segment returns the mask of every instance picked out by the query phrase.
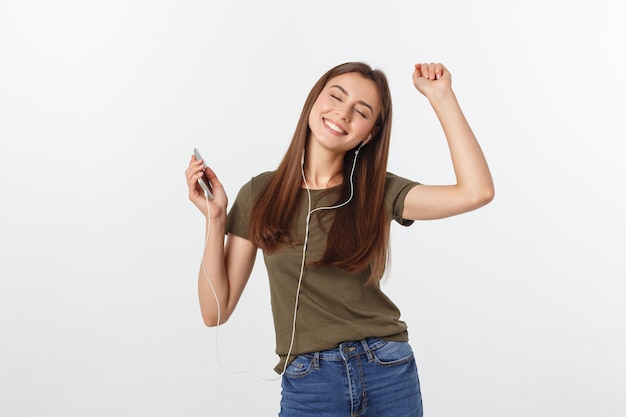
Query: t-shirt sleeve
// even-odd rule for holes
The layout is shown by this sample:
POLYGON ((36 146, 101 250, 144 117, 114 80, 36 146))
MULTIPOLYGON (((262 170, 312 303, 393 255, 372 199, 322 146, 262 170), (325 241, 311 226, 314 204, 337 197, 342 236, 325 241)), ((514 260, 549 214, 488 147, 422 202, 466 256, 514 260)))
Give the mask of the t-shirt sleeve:
POLYGON ((408 226, 412 225, 414 221, 405 219, 401 216, 404 210, 404 204, 406 196, 413 187, 419 185, 419 183, 396 175, 388 172, 386 180, 385 197, 386 210, 392 219, 404 226, 408 226))
POLYGON ((258 194, 264 190, 272 175, 272 172, 265 172, 253 178, 241 187, 235 200, 227 216, 226 233, 231 233, 244 238, 248 240, 249 234, 249 219, 252 208, 258 194))
POLYGON ((227 218, 226 233, 231 233, 247 239, 249 232, 249 217, 252 204, 251 180, 249 182, 242 186, 228 214, 227 218))

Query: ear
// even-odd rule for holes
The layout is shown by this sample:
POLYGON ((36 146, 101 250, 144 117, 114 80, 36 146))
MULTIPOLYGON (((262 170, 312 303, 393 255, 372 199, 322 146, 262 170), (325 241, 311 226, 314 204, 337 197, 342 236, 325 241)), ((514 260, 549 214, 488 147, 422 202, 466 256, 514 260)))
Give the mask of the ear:
POLYGON ((367 144, 378 132, 379 130, 378 126, 375 126, 367 137, 363 142, 363 144, 367 144))

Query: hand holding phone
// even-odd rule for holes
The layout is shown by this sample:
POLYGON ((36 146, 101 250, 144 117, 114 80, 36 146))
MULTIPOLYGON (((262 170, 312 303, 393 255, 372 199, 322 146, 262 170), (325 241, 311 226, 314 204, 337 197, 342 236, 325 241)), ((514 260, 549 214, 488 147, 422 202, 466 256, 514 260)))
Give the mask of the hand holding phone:
MULTIPOLYGON (((207 177, 203 169, 203 176, 198 179, 198 183, 205 193, 207 197, 211 200, 213 200, 212 187, 211 183, 207 177)), ((194 154, 197 160, 203 160, 203 167, 206 168, 207 166, 204 160, 199 152, 197 148, 194 148, 194 154)))

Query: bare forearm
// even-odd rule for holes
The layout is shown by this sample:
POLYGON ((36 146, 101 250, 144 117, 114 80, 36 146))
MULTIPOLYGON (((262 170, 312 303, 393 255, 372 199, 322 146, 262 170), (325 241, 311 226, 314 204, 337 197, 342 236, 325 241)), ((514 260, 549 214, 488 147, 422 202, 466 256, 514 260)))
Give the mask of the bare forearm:
POLYGON ((424 185, 411 189, 405 199, 403 217, 415 220, 423 220, 438 219, 460 214, 476 209, 490 202, 494 195, 494 186, 488 166, 479 144, 462 111, 451 86, 451 75, 441 63, 416 64, 412 77, 415 87, 428 99, 440 122, 447 140, 456 179, 455 184, 447 185, 424 185))
POLYGON ((229 293, 229 285, 225 262, 224 238, 225 234, 225 219, 219 218, 214 218, 210 220, 209 233, 204 251, 198 279, 198 292, 201 311, 205 324, 209 326, 212 326, 218 323, 218 302, 219 306, 220 324, 226 321, 229 315, 228 307, 229 293))
POLYGON ((192 155, 189 165, 185 173, 189 191, 189 198, 204 215, 207 220, 207 231, 206 242, 198 278, 198 291, 200 307, 204 322, 208 327, 223 323, 228 319, 235 307, 250 276, 256 255, 256 246, 251 242, 241 237, 230 235, 225 244, 225 237, 228 200, 224 189, 216 174, 208 167, 204 167, 202 160, 198 160, 192 155), (213 200, 207 197, 197 181, 205 174, 212 185, 213 200))
POLYGON ((455 95, 451 88, 438 91, 428 98, 441 124, 448 143, 457 183, 457 186, 465 192, 477 195, 477 198, 489 198, 493 193, 493 181, 486 160, 479 144, 472 130, 463 113, 455 95))

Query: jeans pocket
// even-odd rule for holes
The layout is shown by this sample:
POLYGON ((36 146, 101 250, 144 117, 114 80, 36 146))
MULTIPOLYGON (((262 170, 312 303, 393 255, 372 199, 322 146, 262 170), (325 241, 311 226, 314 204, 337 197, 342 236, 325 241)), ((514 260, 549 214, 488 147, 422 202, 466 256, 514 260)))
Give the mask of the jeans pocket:
POLYGON ((289 365, 285 371, 285 375, 291 378, 300 378, 305 376, 309 374, 313 368, 313 358, 303 355, 298 355, 289 365))
POLYGON ((386 344, 372 352, 376 363, 380 365, 387 366, 402 364, 412 360, 414 357, 413 351, 408 342, 387 341, 386 344))

